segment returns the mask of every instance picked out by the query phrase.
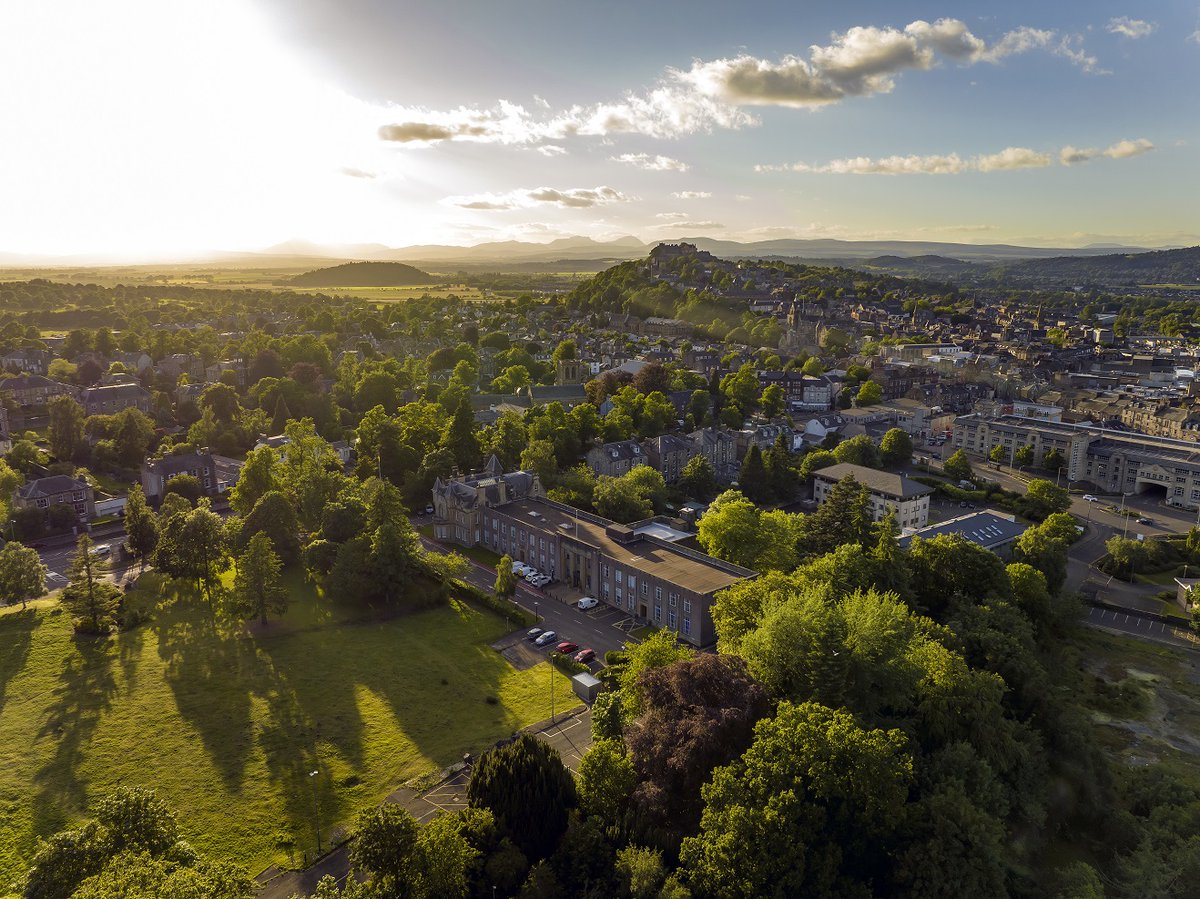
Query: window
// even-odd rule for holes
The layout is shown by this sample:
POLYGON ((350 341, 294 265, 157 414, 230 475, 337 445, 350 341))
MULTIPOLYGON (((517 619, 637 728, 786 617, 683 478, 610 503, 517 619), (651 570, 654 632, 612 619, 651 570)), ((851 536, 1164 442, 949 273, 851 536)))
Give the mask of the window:
POLYGON ((643 580, 641 587, 641 592, 642 596, 648 596, 648 584, 643 580))
POLYGON ((615 589, 615 596, 618 603, 622 602, 624 596, 623 589, 619 584, 615 589))
POLYGON ((623 583, 623 573, 621 569, 615 569, 615 581, 618 585, 623 583))
POLYGON ((674 608, 676 607, 678 598, 678 594, 673 592, 669 594, 669 599, 668 603, 669 607, 674 608))
POLYGON ((602 578, 607 579, 609 576, 610 571, 608 563, 602 563, 601 568, 601 574, 602 578))
POLYGON ((671 629, 676 629, 676 613, 672 611, 673 612, 668 612, 667 621, 668 627, 671 629))
POLYGON ((690 635, 690 617, 683 617, 683 628, 682 632, 686 635, 690 635))
POLYGON ((683 613, 686 615, 690 615, 692 605, 690 600, 685 599, 683 603, 683 613))
POLYGON ((627 584, 631 592, 635 592, 637 584, 635 575, 630 574, 627 579, 627 584))
POLYGON ((661 604, 655 604, 654 609, 654 621, 661 621, 662 617, 662 608, 661 604))
POLYGON ((661 586, 656 586, 654 591, 655 601, 661 601, 662 597, 662 590, 661 586))

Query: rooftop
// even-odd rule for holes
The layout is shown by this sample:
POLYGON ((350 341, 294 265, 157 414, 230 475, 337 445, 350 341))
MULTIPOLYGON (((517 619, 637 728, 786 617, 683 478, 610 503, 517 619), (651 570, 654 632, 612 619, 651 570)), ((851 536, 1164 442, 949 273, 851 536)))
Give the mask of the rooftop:
POLYGON ((1016 539, 1025 532, 1026 526, 1016 521, 1015 517, 1003 515, 990 510, 973 512, 922 528, 900 538, 899 543, 902 548, 907 548, 914 536, 929 539, 945 534, 956 534, 986 549, 993 549, 1016 539))
POLYGON ((744 579, 755 576, 755 572, 696 552, 661 542, 653 537, 628 531, 631 541, 618 542, 608 528, 624 528, 597 516, 579 512, 570 507, 539 499, 525 499, 506 504, 496 510, 512 518, 529 523, 598 550, 612 562, 681 587, 698 594, 706 594, 724 589, 744 579))
POLYGON ((902 475, 847 463, 841 463, 820 469, 813 473, 815 477, 834 482, 838 481, 849 475, 872 492, 899 499, 909 499, 933 493, 933 489, 902 475))

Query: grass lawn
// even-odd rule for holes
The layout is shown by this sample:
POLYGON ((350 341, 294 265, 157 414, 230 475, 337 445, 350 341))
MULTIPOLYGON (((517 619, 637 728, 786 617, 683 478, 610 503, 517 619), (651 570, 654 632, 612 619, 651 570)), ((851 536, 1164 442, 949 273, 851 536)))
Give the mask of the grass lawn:
POLYGON ((253 874, 271 863, 289 864, 288 844, 312 851, 315 795, 323 831, 350 822, 359 809, 372 806, 405 781, 456 762, 465 751, 477 752, 522 726, 549 717, 550 677, 561 699, 570 684, 546 663, 519 673, 487 645, 506 631, 499 617, 460 603, 390 620, 349 622, 347 613, 326 604, 297 576, 291 583, 294 604, 286 616, 262 631, 213 622, 203 602, 149 574, 132 600, 155 607, 152 621, 106 642, 74 637, 68 616, 49 600, 0 613, 0 884, 21 873, 39 838, 79 820, 91 801, 121 784, 153 787, 177 811, 186 839, 203 852, 244 863, 253 874))

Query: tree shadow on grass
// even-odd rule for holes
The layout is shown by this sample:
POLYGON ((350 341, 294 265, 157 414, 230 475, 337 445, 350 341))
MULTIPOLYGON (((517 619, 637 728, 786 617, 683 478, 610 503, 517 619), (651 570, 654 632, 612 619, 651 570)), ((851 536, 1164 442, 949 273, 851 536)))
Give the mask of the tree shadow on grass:
POLYGON ((20 611, 12 611, 0 616, 0 713, 3 712, 7 695, 7 686, 10 680, 18 675, 24 669, 32 641, 33 631, 40 623, 39 613, 34 609, 28 608, 20 611))
POLYGON ((38 788, 33 800, 34 832, 44 834, 56 832, 65 826, 73 813, 87 807, 86 785, 79 780, 78 770, 83 761, 87 746, 101 719, 111 704, 116 685, 113 667, 117 652, 109 639, 82 635, 75 638, 76 651, 66 659, 58 687, 54 690, 55 700, 48 710, 37 739, 50 739, 56 744, 53 755, 34 776, 38 788))
POLYGON ((225 622, 214 619, 201 598, 182 590, 166 592, 154 616, 152 627, 157 637, 159 655, 164 664, 164 678, 171 689, 179 714, 193 726, 228 790, 235 792, 241 788, 246 760, 253 749, 252 698, 263 675, 253 647, 225 622))

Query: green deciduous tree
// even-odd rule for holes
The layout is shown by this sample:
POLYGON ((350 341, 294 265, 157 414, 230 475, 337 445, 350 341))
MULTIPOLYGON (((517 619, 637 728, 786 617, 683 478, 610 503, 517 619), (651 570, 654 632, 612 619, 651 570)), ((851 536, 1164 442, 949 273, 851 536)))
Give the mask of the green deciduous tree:
POLYGON ((131 553, 138 558, 143 569, 147 560, 156 549, 160 533, 159 522, 151 509, 147 505, 144 492, 140 484, 135 484, 130 489, 125 509, 124 521, 127 535, 126 543, 131 553))
POLYGON ((19 602, 25 608, 28 600, 39 597, 46 592, 47 567, 43 564, 37 551, 14 541, 6 544, 0 551, 0 597, 6 603, 11 604, 19 602))
POLYGON ((278 451, 268 446, 262 446, 252 450, 247 456, 236 483, 229 494, 230 507, 237 514, 244 517, 249 514, 261 497, 271 491, 280 489, 276 473, 278 461, 278 451))
POLYGON ((799 517, 780 511, 764 512, 737 490, 729 490, 717 497, 699 522, 697 539, 704 550, 715 557, 759 571, 788 570, 795 566, 799 517))
POLYGON ((288 566, 298 562, 301 548, 298 533, 298 525, 293 508, 281 491, 272 491, 263 495, 244 519, 239 533, 238 546, 244 549, 255 534, 265 534, 271 542, 273 550, 283 565, 288 566))
POLYGON ((961 480, 971 479, 973 472, 970 463, 965 453, 960 449, 954 452, 944 463, 944 470, 947 475, 953 478, 961 480))
POLYGON ((516 580, 512 569, 513 561, 510 555, 504 554, 496 566, 496 575, 494 590, 496 596, 502 599, 511 599, 516 590, 516 580))
POLYGON ((881 440, 879 449, 883 462, 888 465, 901 465, 910 463, 914 449, 911 436, 901 428, 891 428, 886 432, 881 440))
POLYGON ((784 702, 774 717, 755 727, 754 742, 741 758, 717 772, 703 791, 705 804, 699 834, 684 841, 680 860, 691 884, 705 895, 751 895, 769 897, 812 895, 871 895, 874 891, 867 877, 887 848, 878 838, 888 832, 903 809, 913 768, 906 750, 907 738, 900 730, 864 730, 849 713, 810 703, 795 705, 784 702))
POLYGON ((1026 494, 1021 501, 1026 515, 1035 520, 1040 521, 1055 513, 1065 512, 1070 506, 1070 498, 1066 488, 1059 487, 1049 480, 1035 479, 1029 482, 1026 494))
POLYGON ((853 464, 871 468, 880 468, 880 453, 874 442, 869 436, 862 434, 840 442, 833 451, 834 458, 840 463, 853 464))
POLYGON ((679 482, 679 488, 688 496, 701 502, 705 502, 712 498, 717 489, 717 482, 715 472, 710 462, 703 455, 697 455, 688 460, 682 471, 679 482))
POLYGON ((52 454, 61 462, 73 462, 84 444, 84 421, 86 417, 82 406, 69 396, 56 396, 46 405, 49 416, 48 437, 52 454))
POLYGON ((282 564, 273 547, 271 539, 266 533, 258 532, 249 539, 243 553, 238 557, 233 590, 231 596, 231 610, 240 620, 248 620, 257 616, 262 626, 266 626, 268 613, 282 615, 288 608, 288 592, 281 580, 282 564))
POLYGON ((882 387, 879 383, 869 380, 861 384, 855 397, 856 405, 860 407, 864 407, 874 405, 883 401, 883 392, 882 387))

